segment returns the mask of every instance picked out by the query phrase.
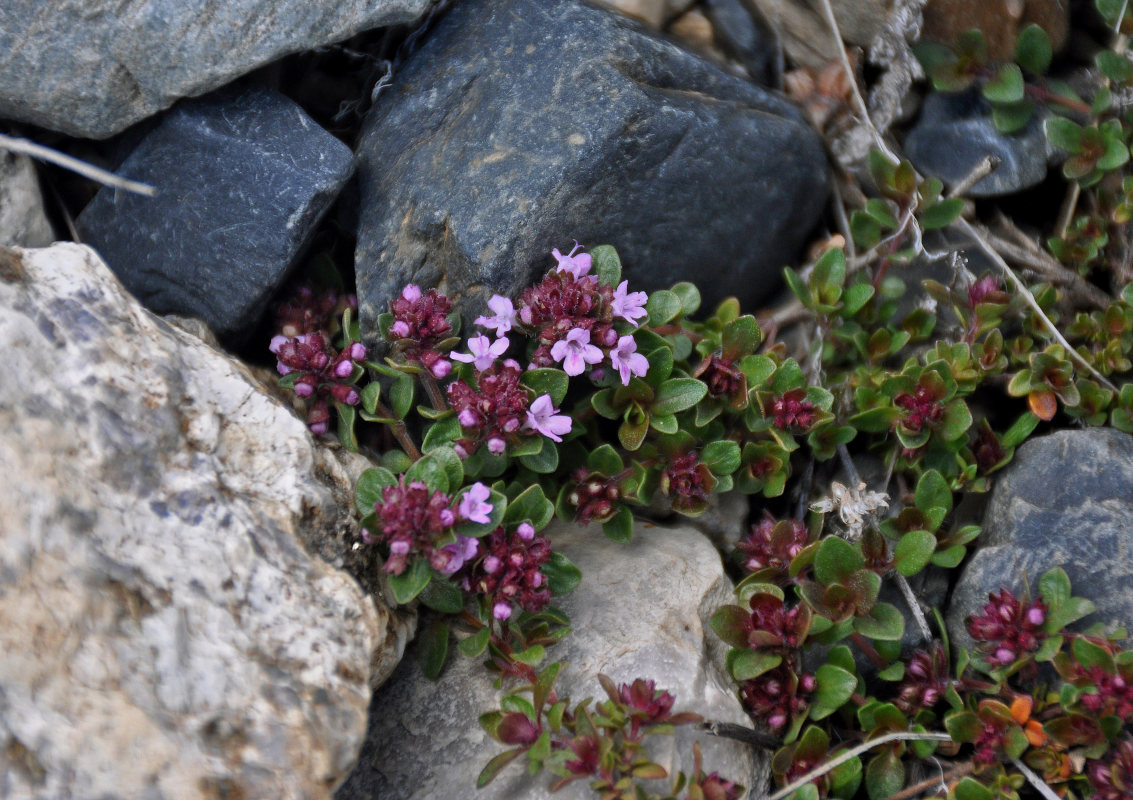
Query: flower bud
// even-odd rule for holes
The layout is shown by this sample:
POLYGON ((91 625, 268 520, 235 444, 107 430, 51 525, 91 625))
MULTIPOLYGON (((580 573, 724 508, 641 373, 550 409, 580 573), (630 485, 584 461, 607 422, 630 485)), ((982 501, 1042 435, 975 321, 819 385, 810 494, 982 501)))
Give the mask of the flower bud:
POLYGON ((434 378, 438 379, 442 379, 451 373, 452 367, 451 362, 443 358, 437 360, 432 366, 430 371, 434 378))
POLYGON ((396 338, 400 339, 408 337, 410 332, 410 328, 406 322, 402 320, 398 320, 392 324, 389 330, 390 335, 396 338))
POLYGON ((517 529, 517 533, 522 540, 527 541, 531 541, 535 535, 535 531, 533 527, 530 523, 524 522, 519 525, 517 529))
POLYGON ((493 608, 493 617, 499 620, 506 620, 512 615, 512 608, 510 604, 504 601, 496 602, 493 608))
POLYGON ((475 412, 471 408, 463 409, 458 416, 458 420, 461 425, 466 428, 476 427, 479 421, 475 412))

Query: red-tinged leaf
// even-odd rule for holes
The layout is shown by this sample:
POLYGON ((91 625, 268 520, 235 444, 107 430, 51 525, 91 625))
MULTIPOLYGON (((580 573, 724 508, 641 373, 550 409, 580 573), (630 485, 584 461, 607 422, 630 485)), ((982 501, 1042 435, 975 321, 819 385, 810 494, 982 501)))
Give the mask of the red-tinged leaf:
POLYGON ((1056 397, 1053 392, 1046 390, 1034 391, 1028 394, 1028 405, 1031 411, 1035 416, 1044 421, 1050 421, 1056 415, 1058 408, 1058 402, 1056 397))
POLYGON ((517 758, 524 752, 524 748, 518 748, 499 754, 491 759, 481 772, 477 780, 477 789, 482 788, 492 781, 501 770, 517 758))
POLYGON ((532 745, 538 738, 540 730, 525 714, 513 712, 504 715, 498 727, 497 731, 500 741, 506 744, 515 745, 532 745))
POLYGON ((710 625, 717 635, 731 646, 742 649, 748 647, 748 633, 747 629, 751 614, 740 606, 730 605, 719 608, 710 621, 710 625))

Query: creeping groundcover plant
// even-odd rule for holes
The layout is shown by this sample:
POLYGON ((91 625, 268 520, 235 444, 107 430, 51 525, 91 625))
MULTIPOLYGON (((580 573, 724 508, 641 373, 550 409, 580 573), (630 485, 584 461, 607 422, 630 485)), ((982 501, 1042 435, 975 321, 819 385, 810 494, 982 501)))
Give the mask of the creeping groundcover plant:
MULTIPOLYGON (((937 612, 926 617, 906 581, 926 568, 955 568, 980 530, 955 514, 956 494, 981 491, 1041 421, 1031 398, 1006 419, 979 412, 974 392, 1011 390, 1024 379, 1040 393, 1057 378, 1055 398, 1074 416, 1091 391, 1033 311, 989 275, 946 293, 957 322, 931 342, 937 316, 918 306, 901 312, 899 282, 852 271, 841 247, 828 248, 804 277, 788 269, 787 278, 816 333, 800 361, 730 299, 699 321, 700 292, 688 282, 647 295, 628 286, 613 247, 575 247, 518 298, 494 296, 466 339, 445 295, 408 285, 378 320, 385 355, 377 360, 362 346, 351 303, 306 290, 284 307, 282 333, 271 342, 283 383, 308 402, 310 428, 325 434, 333 416, 343 444, 358 447, 355 427, 372 432, 381 462, 358 480, 356 499, 365 544, 375 549, 396 602, 422 604, 436 615, 422 636, 423 668, 435 678, 454 649, 485 662, 505 692, 499 708, 479 721, 503 749, 483 767, 481 786, 516 759, 548 774, 552 788, 583 780, 602 798, 738 798, 745 788, 703 766, 698 748, 691 773, 671 776, 650 758, 646 739, 704 720, 663 689, 664 675, 643 676, 625 685, 595 675, 605 698, 576 703, 557 692, 553 645, 569 633, 569 621, 552 599, 576 588, 581 574, 545 534, 552 519, 598 524, 616 542, 631 539, 633 513, 656 513, 659 498, 680 515, 697 516, 723 491, 763 497, 768 509, 728 556, 737 577, 736 602, 716 610, 711 628, 731 649, 726 662, 763 745, 773 744, 772 770, 782 797, 909 797, 942 785, 959 800, 1018 797, 1027 782, 1063 797, 1127 798, 1133 786, 1133 655, 1116 646, 1123 631, 1066 630, 1093 610, 1058 568, 1038 577, 1032 597, 998 591, 968 619, 976 650, 953 649, 937 612), (849 447, 880 460, 886 476, 872 489, 858 475, 849 447), (902 606, 879 599, 887 582, 906 597, 902 606)), ((900 200, 925 227, 947 219, 932 183, 913 186, 900 200)), ((1104 315, 1122 320, 1121 351, 1128 352, 1133 306, 1126 291, 1104 315)), ((902 168, 874 159, 880 184, 900 183, 902 168)), ((1114 394, 1090 414, 1123 411, 1114 394)), ((1040 288, 1032 295, 1049 308, 1054 292, 1040 288)))

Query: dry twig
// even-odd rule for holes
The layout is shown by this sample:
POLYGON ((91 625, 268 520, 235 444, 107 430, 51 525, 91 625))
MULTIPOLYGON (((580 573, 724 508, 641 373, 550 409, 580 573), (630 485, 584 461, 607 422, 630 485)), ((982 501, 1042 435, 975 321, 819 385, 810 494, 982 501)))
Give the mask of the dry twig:
POLYGON ((111 172, 92 165, 48 147, 34 143, 29 140, 11 137, 0 134, 0 149, 23 154, 52 163, 81 175, 104 185, 152 197, 157 191, 151 185, 123 178, 111 172))

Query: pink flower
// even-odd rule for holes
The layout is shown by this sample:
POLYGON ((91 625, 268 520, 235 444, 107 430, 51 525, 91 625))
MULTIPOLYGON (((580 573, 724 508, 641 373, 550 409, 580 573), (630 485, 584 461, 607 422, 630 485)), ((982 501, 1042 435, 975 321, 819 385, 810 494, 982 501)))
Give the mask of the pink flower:
POLYGON ((493 504, 485 502, 490 496, 490 491, 487 486, 480 482, 475 482, 461 498, 459 506, 459 512, 464 519, 480 524, 487 524, 490 520, 489 515, 493 508, 493 504))
POLYGON ((475 324, 487 328, 495 328, 496 335, 501 337, 511 330, 516 321, 517 315, 511 300, 500 295, 494 295, 488 302, 488 306, 495 314, 491 317, 481 316, 475 319, 475 324))
POLYGON ((551 355, 555 362, 562 361, 564 371, 570 376, 577 376, 585 370, 587 364, 596 364, 602 361, 603 357, 602 351, 597 347, 590 344, 590 332, 582 328, 574 328, 569 332, 564 340, 557 341, 551 348, 551 355))
POLYGON ((612 365, 619 371, 623 385, 628 385, 632 376, 646 376, 650 364, 644 356, 636 352, 636 343, 632 335, 626 335, 619 338, 616 349, 612 349, 609 354, 612 365))
POLYGON ((470 353, 466 354, 460 353, 452 353, 451 357, 455 360, 473 364, 477 371, 485 371, 494 363, 496 359, 506 351, 509 345, 509 340, 505 337, 498 338, 495 342, 491 342, 485 335, 478 335, 468 341, 470 353))
POLYGON ((553 408, 553 403, 549 394, 543 394, 534 401, 527 411, 527 420, 524 424, 525 428, 534 430, 556 442, 562 442, 561 434, 570 433, 572 426, 571 418, 566 415, 558 415, 558 409, 553 408))
POLYGON ((578 280, 588 274, 591 268, 592 260, 589 254, 584 253, 574 256, 581 247, 575 240, 575 246, 566 256, 562 255, 558 249, 553 249, 552 254, 557 262, 556 271, 569 273, 578 280))
POLYGON ((457 535, 457 542, 443 547, 438 550, 434 550, 434 557, 431 561, 441 574, 451 575, 459 570, 466 561, 470 560, 476 556, 479 548, 478 541, 474 538, 457 535))
POLYGON ((612 305, 613 315, 622 317, 636 326, 638 325, 637 319, 647 317, 648 313, 644 307, 648 297, 645 292, 639 292, 627 293, 628 281, 622 281, 614 291, 612 305))
POLYGON ((414 284, 407 284, 403 289, 401 296, 410 303, 416 302, 422 295, 420 287, 414 284))

